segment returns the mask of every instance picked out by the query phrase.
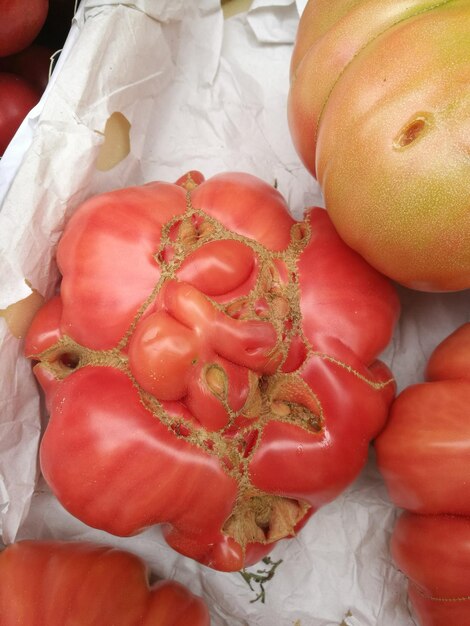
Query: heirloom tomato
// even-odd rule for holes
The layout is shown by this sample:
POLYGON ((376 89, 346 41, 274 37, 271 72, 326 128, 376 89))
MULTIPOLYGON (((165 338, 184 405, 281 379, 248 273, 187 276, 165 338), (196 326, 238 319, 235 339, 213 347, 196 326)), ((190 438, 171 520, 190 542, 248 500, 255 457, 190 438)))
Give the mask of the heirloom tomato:
POLYGON ((396 505, 407 510, 399 520, 392 537, 392 553, 397 564, 409 579, 409 595, 422 626, 469 626, 470 617, 470 322, 459 328, 439 345, 431 356, 427 370, 427 382, 409 387, 400 394, 393 404, 389 422, 376 441, 378 464, 387 485, 391 498, 396 505))
POLYGON ((83 542, 33 541, 28 540, 12 544, 0 553, 0 626, 209 626, 210 620, 207 607, 201 598, 192 594, 187 588, 175 581, 166 580, 149 584, 148 573, 144 564, 138 557, 118 549, 83 542))
POLYGON ((45 392, 51 417, 41 444, 40 460, 44 476, 62 504, 85 523, 118 535, 128 535, 162 522, 167 543, 180 552, 216 569, 235 570, 261 559, 279 539, 294 535, 316 509, 339 494, 356 476, 366 461, 369 441, 382 429, 395 390, 389 369, 375 358, 389 341, 398 312, 397 294, 390 283, 340 240, 323 208, 311 208, 301 223, 293 219, 281 194, 272 186, 246 173, 224 173, 206 180, 194 171, 173 184, 157 182, 100 195, 85 202, 70 219, 58 247, 57 260, 62 276, 60 293, 39 310, 26 339, 26 355, 39 362, 33 369, 45 392))
POLYGON ((305 165, 319 181, 330 216, 340 236, 380 271, 408 287, 428 291, 450 291, 470 288, 470 91, 470 3, 465 0, 310 0, 300 20, 291 66, 291 83, 288 101, 288 118, 294 144, 305 165))

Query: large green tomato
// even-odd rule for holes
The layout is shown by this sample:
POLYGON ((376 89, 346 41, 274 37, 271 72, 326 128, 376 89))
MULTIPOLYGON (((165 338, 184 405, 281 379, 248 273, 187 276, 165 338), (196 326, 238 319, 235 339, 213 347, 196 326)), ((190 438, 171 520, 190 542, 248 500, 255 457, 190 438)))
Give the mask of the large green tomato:
POLYGON ((289 98, 289 122, 294 143, 307 168, 318 178, 329 214, 342 238, 380 271, 408 287, 429 291, 449 291, 470 288, 470 4, 467 0, 338 0, 333 8, 324 0, 310 0, 301 19, 292 60, 292 80, 289 98))

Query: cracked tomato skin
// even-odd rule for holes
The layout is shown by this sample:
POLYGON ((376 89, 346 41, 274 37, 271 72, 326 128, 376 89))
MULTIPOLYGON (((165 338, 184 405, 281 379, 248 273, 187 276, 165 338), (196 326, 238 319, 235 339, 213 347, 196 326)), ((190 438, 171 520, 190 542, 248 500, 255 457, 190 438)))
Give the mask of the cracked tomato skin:
POLYGON ((392 536, 391 550, 396 563, 409 579, 408 592, 421 626, 467 626, 470 622, 470 448, 470 322, 460 327, 442 342, 432 354, 427 367, 427 382, 406 388, 393 403, 389 423, 376 441, 378 465, 387 485, 392 502, 406 511, 399 519, 392 536))
POLYGON ((391 284, 341 241, 323 208, 308 209, 302 222, 294 221, 281 194, 272 186, 246 173, 223 173, 205 181, 201 173, 191 172, 174 184, 158 182, 96 196, 80 206, 70 220, 58 246, 57 258, 62 277, 60 292, 37 313, 26 338, 25 353, 37 362, 33 370, 45 392, 50 418, 40 447, 41 472, 66 510, 89 525, 117 535, 131 535, 159 523, 169 544, 181 553, 215 569, 232 571, 260 560, 281 538, 293 536, 316 509, 335 498, 357 475, 366 461, 369 442, 383 427, 395 389, 392 375, 376 357, 389 342, 398 313, 398 298, 391 284))
POLYGON ((85 542, 39 541, 24 540, 10 545, 0 553, 0 613, 2 626, 77 626, 101 626, 105 625, 126 626, 210 626, 209 610, 203 600, 176 581, 162 580, 150 585, 146 566, 137 556, 121 550, 85 542))

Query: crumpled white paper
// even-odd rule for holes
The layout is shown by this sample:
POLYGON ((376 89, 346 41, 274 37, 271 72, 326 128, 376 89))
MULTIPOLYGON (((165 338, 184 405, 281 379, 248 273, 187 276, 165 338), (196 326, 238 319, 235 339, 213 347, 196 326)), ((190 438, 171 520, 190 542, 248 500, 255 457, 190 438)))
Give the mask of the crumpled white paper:
MULTIPOLYGON (((318 186, 300 163, 289 137, 286 115, 289 62, 299 14, 306 2, 289 0, 254 0, 248 12, 225 20, 217 0, 138 0, 131 4, 110 0, 83 0, 48 89, 23 125, 0 164, 0 310, 28 295, 30 289, 25 280, 47 298, 54 292, 58 277, 53 254, 67 217, 83 199, 102 191, 156 179, 172 181, 189 169, 200 169, 206 177, 225 170, 246 170, 278 186, 297 218, 308 205, 323 204, 318 186), (131 154, 109 172, 98 171, 95 166, 107 118, 117 110, 130 121, 131 154)), ((224 574, 209 569, 179 555, 166 546, 157 527, 137 537, 121 539, 87 527, 63 510, 37 473, 36 453, 41 430, 40 397, 19 339, 14 338, 0 316, 0 529, 5 543, 24 538, 86 539, 123 547, 144 557, 158 575, 177 579, 208 600, 215 626, 413 626, 406 602, 405 580, 390 562, 388 543, 397 513, 390 503, 372 457, 358 480, 334 502, 318 511, 295 539, 279 543, 270 558, 282 561, 273 579, 266 584, 266 603, 252 602, 255 596, 238 573, 224 574)), ((425 362, 433 348, 448 334, 470 318, 470 292, 451 294, 424 294, 399 288, 404 310, 392 343, 382 357, 394 371, 400 389, 422 379, 425 362)))

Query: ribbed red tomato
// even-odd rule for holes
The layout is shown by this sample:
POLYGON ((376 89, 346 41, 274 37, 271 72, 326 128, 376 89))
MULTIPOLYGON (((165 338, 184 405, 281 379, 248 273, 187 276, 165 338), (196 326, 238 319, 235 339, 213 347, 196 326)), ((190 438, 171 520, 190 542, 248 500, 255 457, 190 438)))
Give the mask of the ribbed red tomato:
POLYGON ((81 206, 71 218, 58 247, 57 258, 62 277, 60 293, 38 312, 26 340, 26 355, 38 361, 34 372, 45 391, 51 418, 40 447, 43 474, 64 507, 86 523, 119 535, 129 535, 153 524, 163 523, 166 540, 177 550, 216 569, 236 570, 259 559, 281 538, 292 536, 317 508, 337 496, 357 475, 366 461, 369 441, 383 426, 395 388, 391 373, 376 358, 390 339, 398 312, 398 299, 392 285, 341 242, 323 209, 311 208, 302 222, 295 222, 277 189, 246 173, 225 173, 206 180, 194 172, 174 184, 156 182, 94 197, 81 206))
POLYGON ((0 626, 208 626, 210 622, 208 608, 201 598, 192 594, 187 588, 175 581, 160 581, 150 585, 147 568, 139 558, 121 550, 89 543, 50 541, 22 541, 9 546, 0 553, 0 626))
POLYGON ((399 507, 408 510, 399 520, 392 537, 392 552, 397 564, 409 578, 409 594, 422 626, 469 626, 470 617, 470 322, 458 329, 438 346, 430 358, 427 371, 427 382, 409 387, 399 395, 393 405, 388 425, 376 441, 378 464, 387 484, 391 498, 399 507))

